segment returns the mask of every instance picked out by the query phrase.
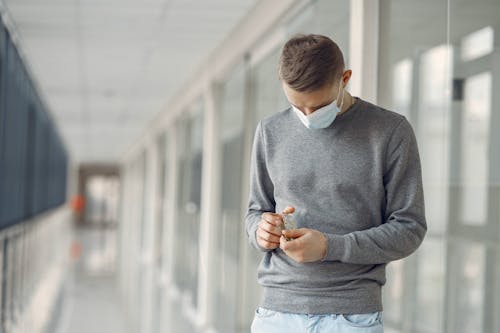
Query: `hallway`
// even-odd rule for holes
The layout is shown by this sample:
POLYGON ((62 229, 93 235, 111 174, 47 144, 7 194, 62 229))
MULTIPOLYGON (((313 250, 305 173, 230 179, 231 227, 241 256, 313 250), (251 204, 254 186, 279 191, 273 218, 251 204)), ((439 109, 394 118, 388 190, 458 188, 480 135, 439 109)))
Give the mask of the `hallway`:
POLYGON ((259 305, 302 314, 369 311, 354 304, 383 308, 384 333, 500 333, 500 148, 500 29, 500 0, 442 0, 421 2, 409 0, 211 0, 89 0, 0 0, 0 333, 249 333, 259 305), (309 236, 297 255, 279 248, 279 232, 263 220, 293 205, 295 226, 309 236), (319 252, 328 254, 322 262, 301 262, 303 258, 319 259, 319 252))
POLYGON ((86 274, 75 274, 75 272, 70 272, 63 291, 64 295, 64 299, 62 306, 60 321, 57 326, 56 333, 128 333, 125 317, 120 304, 118 293, 116 289, 115 276, 94 276, 86 274))
POLYGON ((106 260, 106 247, 101 245, 108 243, 102 241, 111 240, 112 233, 102 233, 97 230, 77 229, 74 238, 79 240, 82 249, 82 254, 78 261, 71 264, 68 270, 66 280, 62 291, 63 295, 59 319, 54 333, 130 333, 129 329, 117 287, 118 286, 116 274, 112 271, 114 266, 112 261, 106 260))

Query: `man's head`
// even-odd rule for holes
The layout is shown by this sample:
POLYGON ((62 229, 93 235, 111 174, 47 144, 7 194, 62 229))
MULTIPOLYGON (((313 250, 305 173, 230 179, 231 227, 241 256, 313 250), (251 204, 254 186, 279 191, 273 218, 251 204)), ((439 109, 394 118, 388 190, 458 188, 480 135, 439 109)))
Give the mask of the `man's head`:
POLYGON ((306 35, 302 34, 298 34, 286 42, 282 49, 279 61, 279 78, 282 83, 283 89, 290 103, 294 105, 305 114, 307 115, 313 112, 317 109, 334 101, 338 96, 339 89, 341 89, 341 94, 351 75, 351 70, 345 70, 345 65, 342 53, 338 45, 326 36, 313 34, 306 35))

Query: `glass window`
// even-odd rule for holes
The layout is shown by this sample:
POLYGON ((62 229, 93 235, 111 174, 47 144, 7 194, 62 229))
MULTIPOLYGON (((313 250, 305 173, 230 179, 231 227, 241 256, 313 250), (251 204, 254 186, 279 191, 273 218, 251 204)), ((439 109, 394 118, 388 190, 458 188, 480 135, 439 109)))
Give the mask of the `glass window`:
POLYGON ((444 317, 445 311, 444 307, 445 293, 445 269, 446 265, 445 256, 445 243, 443 239, 434 237, 428 237, 417 252, 416 299, 416 303, 412 327, 418 332, 431 332, 440 333, 444 331, 444 317))
POLYGON ((199 243, 200 210, 201 200, 201 187, 203 144, 203 128, 204 120, 202 100, 198 99, 193 105, 187 117, 180 119, 178 125, 179 133, 178 140, 179 154, 178 158, 179 168, 178 205, 176 226, 175 263, 175 273, 177 286, 186 291, 190 295, 193 307, 197 306, 199 243))
MULTIPOLYGON (((480 0, 471 5, 459 0, 426 1, 422 2, 382 0, 380 4, 380 41, 378 101, 380 105, 405 115, 415 127, 422 163, 428 235, 415 255, 417 265, 405 258, 401 273, 389 264, 387 272, 388 280, 385 291, 387 328, 398 331, 405 326, 416 332, 442 332, 446 330, 452 332, 497 332, 500 328, 500 321, 494 319, 500 305, 498 283, 492 282, 500 279, 500 272, 494 268, 499 259, 499 250, 490 249, 491 244, 497 244, 499 235, 500 213, 494 205, 499 202, 500 159, 491 144, 498 141, 497 127, 500 120, 498 105, 500 101, 495 95, 500 77, 498 28, 500 21, 500 3, 487 0, 480 0), (399 294, 399 277, 415 278, 416 288, 411 292, 399 294), (401 304, 403 311, 410 310, 410 316, 403 316, 403 324, 399 320, 402 311, 393 304, 401 304)), ((412 281, 402 280, 406 291, 412 281)))
POLYGON ((119 188, 119 177, 116 175, 93 175, 88 178, 85 184, 85 196, 86 200, 85 211, 86 222, 97 224, 114 224, 117 220, 119 188))
POLYGON ((218 333, 235 332, 239 297, 239 269, 238 265, 239 261, 240 236, 243 226, 241 220, 242 181, 243 177, 242 171, 244 123, 245 66, 242 62, 222 86, 221 104, 220 113, 222 126, 221 133, 221 205, 217 236, 218 253, 214 259, 217 265, 216 292, 214 300, 216 304, 216 326, 218 333))
POLYGON ((485 291, 485 278, 486 256, 485 246, 479 243, 457 242, 451 245, 450 259, 452 270, 451 276, 453 281, 450 285, 455 287, 450 295, 452 312, 455 319, 450 328, 451 332, 483 332, 484 299, 485 291))
POLYGON ((461 192, 462 196, 460 205, 463 224, 476 225, 486 224, 487 218, 488 178, 488 165, 489 131, 491 103, 491 84, 492 78, 490 72, 484 72, 466 78, 464 84, 464 97, 461 124, 462 124, 461 135, 461 175, 462 185, 461 192))
POLYGON ((476 31, 471 33, 463 38, 461 44, 461 61, 470 61, 493 52, 494 42, 494 27, 488 26, 476 31))
MULTIPOLYGON (((145 251, 147 239, 146 240, 147 223, 146 219, 147 215, 147 195, 149 191, 147 190, 148 182, 148 157, 147 152, 144 148, 139 155, 136 162, 137 164, 137 196, 138 194, 137 203, 137 214, 139 223, 138 237, 137 244, 138 254, 141 259, 145 251)), ((141 310, 144 307, 146 298, 142 292, 144 287, 147 283, 147 275, 144 270, 138 268, 137 273, 137 284, 138 288, 135 290, 136 294, 136 300, 141 310)), ((139 316, 140 312, 136 315, 139 316)))
POLYGON ((404 260, 399 260, 389 263, 386 267, 386 285, 391 286, 388 289, 384 288, 383 291, 384 317, 385 320, 391 321, 398 326, 402 323, 403 313, 403 293, 406 285, 404 279, 404 260))
POLYGON ((450 111, 448 99, 448 90, 450 86, 450 48, 444 44, 432 47, 421 53, 419 58, 420 70, 416 79, 419 85, 417 99, 416 124, 423 175, 423 181, 426 187, 425 198, 427 220, 432 221, 429 225, 429 230, 438 233, 442 233, 446 230, 448 209, 448 193, 450 136, 449 131, 450 111))
POLYGON ((161 332, 162 322, 163 300, 164 294, 162 288, 162 284, 158 281, 162 281, 162 277, 165 266, 163 248, 164 238, 165 210, 167 182, 168 151, 167 133, 162 133, 157 140, 156 145, 158 160, 158 175, 157 179, 158 179, 156 198, 157 206, 155 219, 154 242, 155 281, 159 282, 154 287, 159 289, 158 292, 153 295, 154 301, 152 317, 153 332, 161 332))
POLYGON ((147 151, 143 150, 140 155, 138 159, 138 171, 139 175, 138 184, 140 196, 139 199, 139 208, 138 206, 140 217, 140 227, 139 250, 141 254, 145 247, 146 237, 146 229, 147 223, 146 219, 147 215, 146 208, 147 202, 147 195, 149 191, 147 190, 148 180, 147 182, 148 174, 148 166, 147 151))
POLYGON ((445 323, 446 285, 446 244, 444 236, 448 230, 450 202, 450 151, 452 146, 450 125, 452 118, 450 97, 451 93, 453 49, 447 43, 447 0, 416 2, 408 0, 396 1, 380 1, 380 18, 378 86, 378 104, 388 109, 404 115, 412 124, 417 138, 421 162, 428 233, 421 246, 414 256, 404 259, 401 264, 390 263, 387 267, 388 280, 384 288, 386 327, 395 331, 401 331, 405 328, 411 328, 411 332, 443 332, 445 323))
POLYGON ((186 267, 187 255, 185 251, 184 241, 186 237, 186 214, 187 216, 186 205, 189 201, 186 195, 188 183, 189 170, 187 169, 189 164, 189 153, 188 149, 189 145, 188 138, 188 129, 187 125, 188 119, 184 117, 177 120, 176 126, 177 132, 177 136, 176 140, 178 149, 177 150, 178 153, 176 157, 178 165, 178 173, 176 189, 177 203, 177 218, 175 222, 175 232, 177 237, 174 238, 175 243, 174 250, 174 264, 175 282, 178 288, 183 289, 187 288, 186 281, 187 283, 186 276, 187 276, 186 267))
POLYGON ((500 158, 496 146, 500 139, 497 129, 500 123, 500 100, 495 92, 499 91, 500 69, 500 2, 488 0, 476 0, 473 6, 462 1, 450 0, 449 23, 449 43, 453 50, 453 108, 452 137, 457 146, 452 151, 452 163, 457 166, 456 177, 455 199, 450 210, 454 212, 454 218, 449 220, 454 226, 449 262, 449 285, 456 287, 449 291, 448 302, 450 306, 448 322, 450 331, 461 332, 496 332, 500 330, 497 314, 500 307, 500 286, 494 281, 500 281, 500 271, 494 268, 499 259, 497 246, 500 234, 500 211, 497 204, 500 200, 500 158))
POLYGON ((350 25, 349 21, 350 13, 350 1, 344 0, 339 1, 323 0, 314 0, 296 16, 289 21, 286 27, 286 33, 288 38, 297 33, 303 33, 308 34, 312 33, 325 35, 329 37, 338 44, 343 53, 346 66, 348 66, 349 56, 349 39, 350 25))
POLYGON ((410 119, 411 115, 412 90, 413 86, 413 81, 412 83, 413 75, 413 61, 409 58, 405 58, 395 63, 393 68, 392 87, 393 96, 392 101, 393 106, 394 110, 410 119))
POLYGON ((280 48, 276 48, 266 57, 259 62, 252 70, 252 83, 254 86, 255 95, 253 101, 255 103, 253 113, 255 115, 256 125, 259 120, 265 117, 284 110, 289 106, 289 102, 283 92, 281 84, 278 75, 278 64, 280 52, 280 48))
POLYGON ((163 233, 165 214, 164 210, 166 201, 167 189, 168 161, 169 155, 167 137, 166 133, 163 133, 158 139, 157 143, 158 163, 158 179, 159 183, 157 187, 157 209, 155 233, 155 260, 159 269, 161 270, 163 265, 163 233))

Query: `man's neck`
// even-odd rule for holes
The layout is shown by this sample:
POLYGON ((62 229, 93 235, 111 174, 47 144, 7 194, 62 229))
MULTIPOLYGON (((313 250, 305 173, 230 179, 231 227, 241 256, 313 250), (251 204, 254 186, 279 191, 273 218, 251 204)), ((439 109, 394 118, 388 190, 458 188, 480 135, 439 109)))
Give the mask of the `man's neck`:
POLYGON ((346 90, 344 93, 344 97, 345 101, 342 106, 341 113, 340 111, 339 115, 344 113, 354 104, 355 100, 346 90))

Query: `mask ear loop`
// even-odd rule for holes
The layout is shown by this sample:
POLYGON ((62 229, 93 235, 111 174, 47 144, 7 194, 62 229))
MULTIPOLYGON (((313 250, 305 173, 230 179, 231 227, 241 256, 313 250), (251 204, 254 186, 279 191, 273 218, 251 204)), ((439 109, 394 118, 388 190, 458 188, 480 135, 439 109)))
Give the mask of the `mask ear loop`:
MULTIPOLYGON (((341 104, 339 108, 340 108, 340 112, 342 112, 342 110, 344 99, 344 95, 345 95, 343 91, 342 92, 342 99, 341 104)), ((342 77, 339 85, 339 90, 338 94, 340 94, 340 93, 342 86, 342 77)), ((337 98, 338 100, 338 97, 337 98)))

